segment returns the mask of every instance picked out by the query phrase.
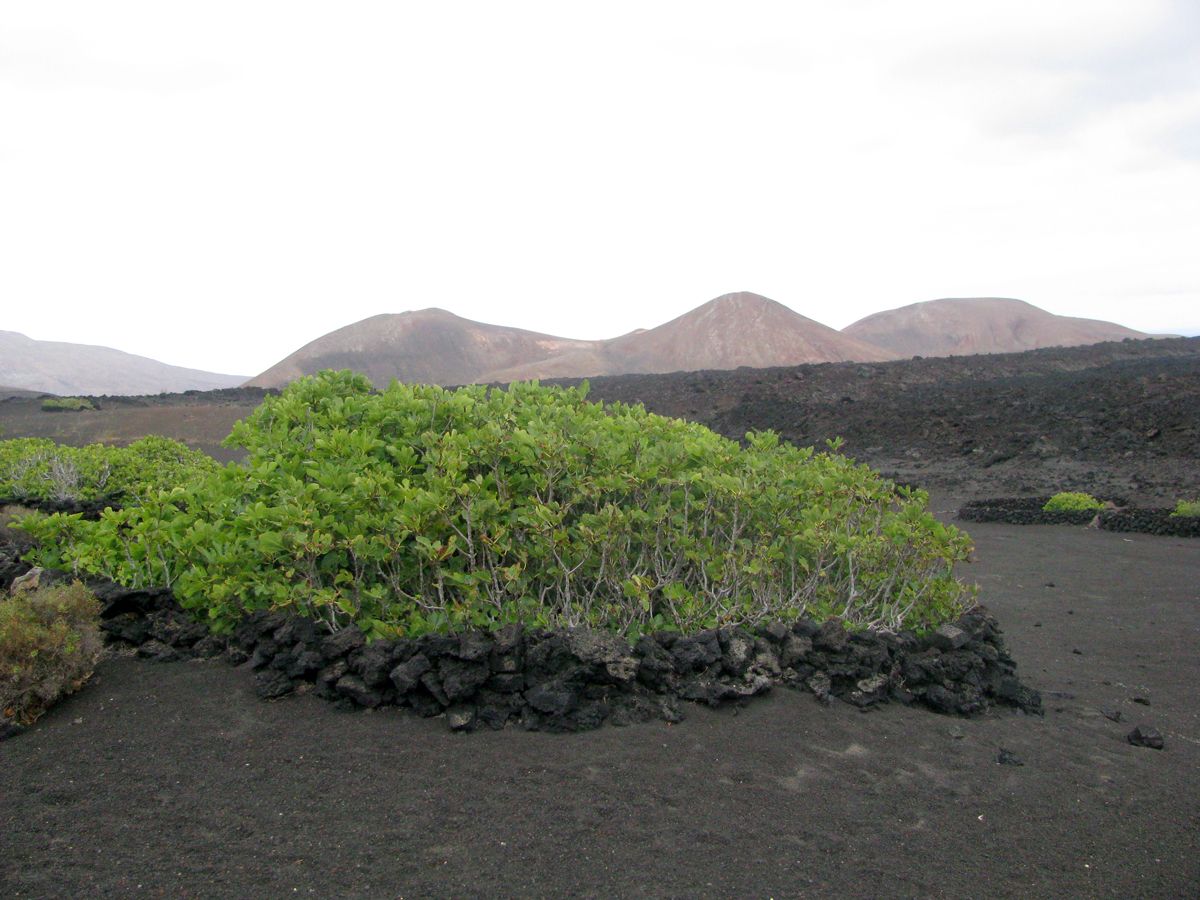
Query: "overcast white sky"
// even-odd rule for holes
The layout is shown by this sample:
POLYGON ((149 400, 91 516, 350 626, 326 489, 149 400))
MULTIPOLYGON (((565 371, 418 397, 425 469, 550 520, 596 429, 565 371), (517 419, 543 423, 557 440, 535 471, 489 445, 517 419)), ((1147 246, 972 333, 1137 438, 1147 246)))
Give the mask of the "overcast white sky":
POLYGON ((878 310, 945 296, 1011 296, 1061 314, 1107 319, 1142 330, 1200 334, 1200 1, 1022 0, 564 3, 59 2, 0 0, 0 327, 41 339, 102 344, 200 369, 252 375, 326 331, 374 314, 438 306, 470 318, 581 338, 607 337, 664 322, 724 292, 752 289, 835 328, 878 310))

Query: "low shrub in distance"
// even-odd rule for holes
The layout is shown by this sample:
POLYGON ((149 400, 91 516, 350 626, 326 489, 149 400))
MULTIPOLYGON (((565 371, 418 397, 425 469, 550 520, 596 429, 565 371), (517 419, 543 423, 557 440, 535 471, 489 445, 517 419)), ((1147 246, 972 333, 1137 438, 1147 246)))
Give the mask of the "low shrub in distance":
POLYGON ((41 408, 44 411, 72 411, 91 410, 95 409, 93 404, 88 398, 70 397, 62 397, 60 398, 48 398, 42 401, 41 408))
POLYGON ((1087 511, 1104 509, 1104 503, 1089 494, 1080 492, 1061 492, 1051 497, 1043 507, 1043 511, 1054 512, 1087 511))
POLYGON ((123 447, 95 444, 79 447, 59 445, 49 439, 25 438, 0 441, 0 496, 26 502, 47 501, 88 501, 117 496, 128 497, 130 502, 138 502, 162 490, 168 490, 204 473, 216 470, 219 465, 208 456, 170 439, 150 435, 123 447))
POLYGON ((1200 517, 1200 499, 1194 500, 1179 500, 1171 514, 1174 517, 1200 517))
POLYGON ((506 390, 471 387, 455 390, 395 383, 379 394, 359 375, 329 372, 299 380, 236 425, 227 443, 247 450, 247 463, 230 465, 91 522, 60 515, 25 522, 41 543, 40 563, 103 575, 130 586, 169 585, 182 604, 227 631, 249 610, 291 610, 339 628, 353 621, 372 635, 414 634, 522 622, 532 628, 589 625, 630 635, 661 629, 697 630, 718 625, 839 617, 852 626, 929 629, 973 606, 973 591, 952 577, 952 566, 971 550, 968 537, 929 514, 924 493, 897 486, 842 455, 785 445, 773 433, 749 434, 745 448, 698 425, 656 416, 637 406, 587 404, 583 390, 516 384, 506 390))
POLYGON ((90 675, 103 647, 99 626, 100 604, 79 581, 20 593, 13 597, 0 599, 0 715, 19 724, 29 725, 60 697, 77 690, 90 675))

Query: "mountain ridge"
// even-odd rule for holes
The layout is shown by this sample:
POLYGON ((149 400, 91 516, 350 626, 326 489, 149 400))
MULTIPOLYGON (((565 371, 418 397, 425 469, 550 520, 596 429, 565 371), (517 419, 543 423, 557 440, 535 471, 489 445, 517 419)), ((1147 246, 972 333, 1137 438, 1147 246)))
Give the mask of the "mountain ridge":
POLYGON ((106 347, 34 340, 16 332, 0 331, 0 384, 6 388, 53 394, 130 395, 225 388, 234 386, 281 387, 301 376, 328 368, 357 370, 381 388, 393 379, 447 385, 750 368, 851 361, 869 363, 895 359, 1011 352, 1151 336, 1110 322, 1057 315, 1012 298, 942 298, 875 313, 837 331, 761 294, 741 291, 722 295, 653 328, 641 328, 604 340, 578 340, 525 329, 470 320, 438 307, 374 315, 319 336, 252 378, 187 369, 106 347))
POLYGON ((808 318, 767 297, 744 291, 722 295, 653 329, 638 329, 611 339, 590 342, 473 321, 436 309, 378 316, 358 321, 314 340, 246 383, 250 386, 278 388, 294 378, 326 368, 352 368, 381 386, 394 378, 447 385, 551 378, 753 367, 856 360, 881 361, 889 357, 885 352, 808 318))

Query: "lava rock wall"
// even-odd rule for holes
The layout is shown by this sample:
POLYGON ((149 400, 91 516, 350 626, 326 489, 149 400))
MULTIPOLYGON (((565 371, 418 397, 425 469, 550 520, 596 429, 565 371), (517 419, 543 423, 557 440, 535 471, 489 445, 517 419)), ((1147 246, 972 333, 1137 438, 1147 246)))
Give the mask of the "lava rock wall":
POLYGON ((114 494, 93 500, 65 500, 0 497, 0 507, 11 505, 35 510, 47 514, 61 513, 66 514, 79 514, 86 520, 97 520, 106 508, 121 509, 122 494, 114 494))
POLYGON ((1105 530, 1120 532, 1137 532, 1165 536, 1188 537, 1200 537, 1200 517, 1173 516, 1170 508, 1129 508, 1123 500, 1113 499, 1107 501, 1117 507, 1094 511, 1046 511, 1042 509, 1049 497, 996 498, 973 501, 958 510, 958 518, 963 521, 984 522, 1000 522, 1010 524, 1049 524, 1092 525, 1105 530))
MULTIPOLYGON (((945 714, 976 715, 995 703, 1041 714, 1041 696, 1020 682, 995 620, 982 606, 929 635, 848 632, 839 621, 774 623, 755 632, 732 627, 687 635, 667 631, 643 637, 633 646, 615 634, 587 629, 532 630, 514 624, 493 632, 478 631, 368 642, 357 626, 331 633, 311 620, 264 611, 249 615, 230 636, 214 636, 177 606, 168 589, 130 590, 108 583, 90 584, 102 603, 102 629, 111 642, 136 646, 140 656, 164 662, 197 657, 219 657, 252 670, 257 694, 267 699, 307 690, 344 708, 405 707, 424 717, 442 715, 450 728, 466 731, 515 725, 531 730, 574 731, 654 719, 681 720, 685 701, 717 705, 743 701, 779 686, 806 690, 826 704, 836 698, 865 709, 890 701, 921 705, 945 714)), ((44 573, 54 580, 68 575, 44 573)))

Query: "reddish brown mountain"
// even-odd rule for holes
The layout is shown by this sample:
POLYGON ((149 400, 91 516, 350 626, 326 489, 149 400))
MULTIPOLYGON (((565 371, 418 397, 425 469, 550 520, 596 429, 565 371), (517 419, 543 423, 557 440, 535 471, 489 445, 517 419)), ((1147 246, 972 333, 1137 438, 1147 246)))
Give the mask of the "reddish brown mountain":
POLYGON ((893 357, 959 355, 1014 352, 1056 346, 1077 346, 1127 338, 1144 339, 1149 335, 1109 322, 1055 315, 1023 301, 1003 298, 949 298, 918 303, 874 314, 854 323, 843 330, 843 334, 883 348, 893 357))
POLYGON ((837 361, 878 361, 889 358, 889 354, 799 314, 777 302, 747 291, 724 295, 656 328, 638 331, 604 342, 602 346, 583 353, 576 351, 495 373, 495 380, 643 373, 649 374, 708 369, 725 370, 746 366, 757 368, 837 361))
POLYGON ((580 341, 471 321, 437 309, 373 317, 338 330, 313 341, 248 383, 255 386, 278 387, 300 376, 328 368, 349 368, 367 375, 378 386, 393 379, 446 385, 546 378, 775 366, 851 360, 876 361, 888 358, 888 353, 826 327, 760 295, 743 292, 725 295, 656 328, 636 331, 607 341, 580 341))
POLYGON ((417 311, 374 316, 334 331, 316 339, 248 382, 248 386, 279 387, 301 376, 325 369, 351 369, 367 376, 375 385, 383 387, 396 377, 402 381, 451 385, 488 381, 489 372, 559 355, 568 350, 588 352, 595 342, 579 341, 468 320, 441 309, 432 308, 417 311))
POLYGON ((852 338, 802 315, 777 302, 753 293, 740 292, 722 296, 659 327, 613 340, 608 349, 610 357, 619 360, 621 371, 654 373, 698 369, 730 369, 746 366, 758 368, 809 363, 851 361, 877 361, 886 357, 877 347, 852 338))

